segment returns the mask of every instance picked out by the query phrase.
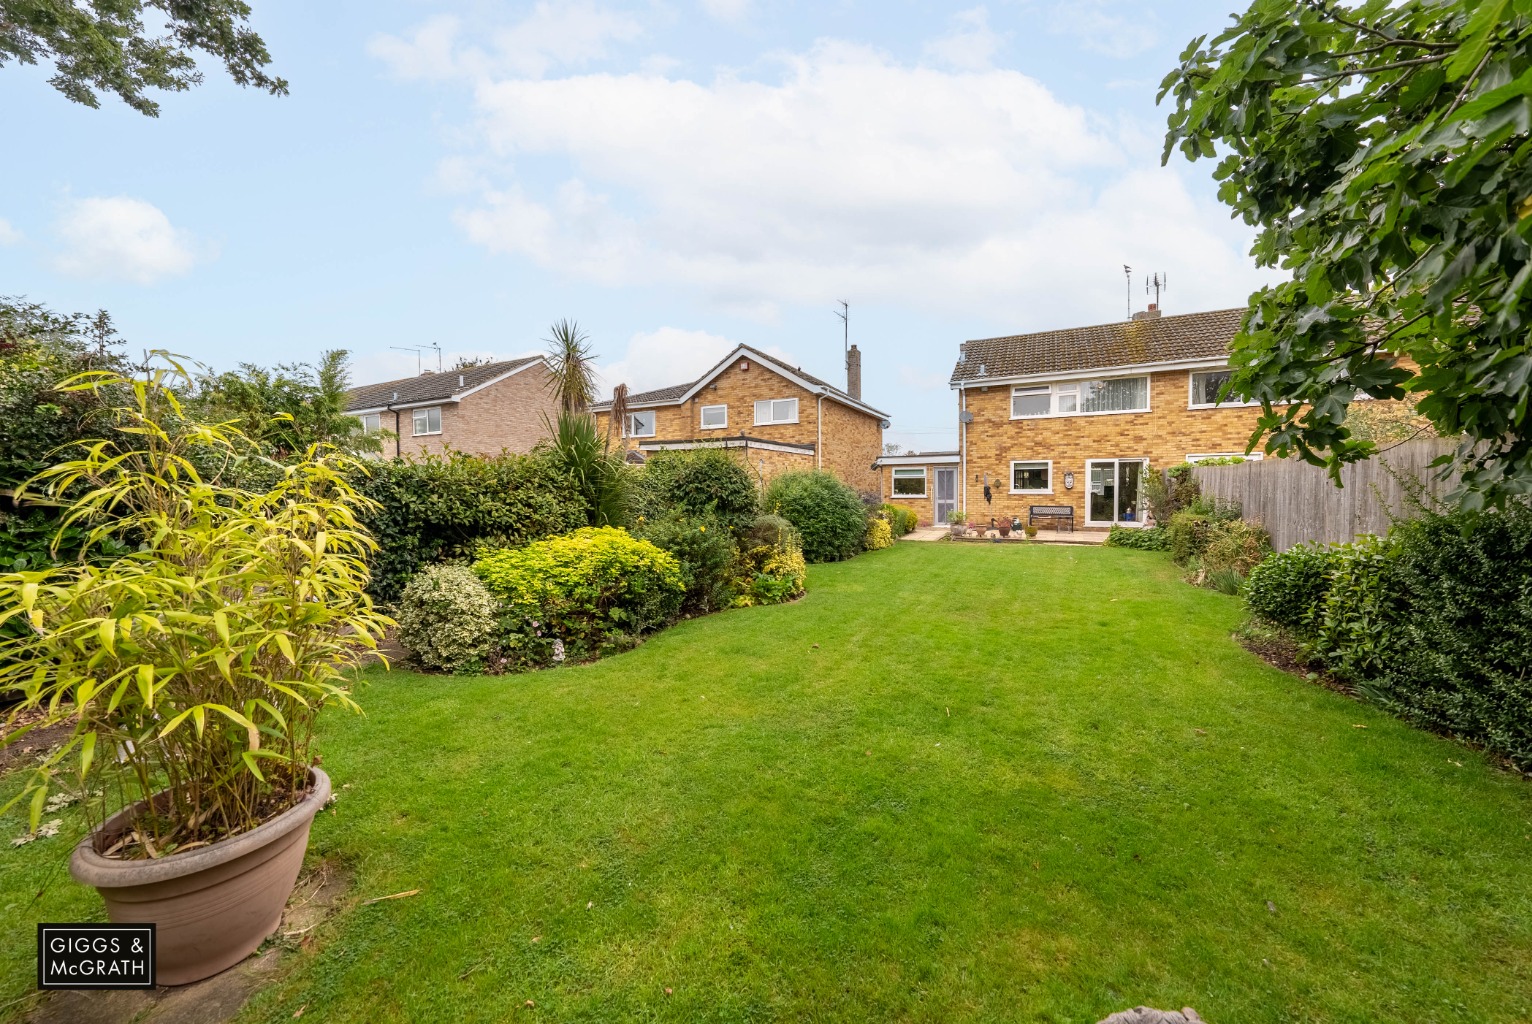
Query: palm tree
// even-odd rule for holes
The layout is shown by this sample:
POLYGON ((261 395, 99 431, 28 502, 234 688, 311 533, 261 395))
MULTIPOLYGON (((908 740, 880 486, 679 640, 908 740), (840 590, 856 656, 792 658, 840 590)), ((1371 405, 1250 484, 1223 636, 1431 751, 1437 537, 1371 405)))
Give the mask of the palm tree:
POLYGON ((605 436, 609 448, 613 438, 622 438, 628 413, 628 402, 629 388, 624 382, 614 386, 610 411, 610 424, 605 436))
POLYGON ((580 331, 575 321, 561 320, 551 327, 552 338, 544 340, 549 345, 548 358, 551 374, 549 389, 557 399, 564 413, 584 413, 597 396, 595 357, 591 350, 588 336, 580 331))

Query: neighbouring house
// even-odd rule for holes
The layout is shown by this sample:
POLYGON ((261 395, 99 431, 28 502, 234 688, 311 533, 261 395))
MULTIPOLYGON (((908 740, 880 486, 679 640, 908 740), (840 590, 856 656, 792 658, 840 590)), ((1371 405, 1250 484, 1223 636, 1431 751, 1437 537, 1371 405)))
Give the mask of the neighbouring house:
MULTIPOLYGON (((1245 310, 1230 309, 1166 317, 1153 305, 1126 322, 971 341, 964 344, 949 383, 958 396, 960 446, 958 454, 956 503, 973 523, 1014 516, 1026 523, 1032 506, 1069 506, 1079 529, 1144 524, 1143 486, 1149 471, 1216 456, 1243 455, 1260 411, 1259 405, 1218 401, 1219 391, 1229 378, 1228 355, 1245 310)), ((887 494, 897 502, 892 474, 904 467, 890 466, 887 494)), ((941 522, 946 505, 936 497, 932 514, 941 522)))
POLYGON ((958 499, 961 455, 959 451, 923 452, 881 456, 875 464, 881 475, 883 492, 886 501, 913 509, 922 525, 940 525, 946 523, 950 513, 959 507, 958 499))
MULTIPOLYGON (((889 424, 888 415, 861 401, 861 354, 854 344, 847 351, 847 388, 840 389, 780 359, 746 345, 739 346, 696 381, 627 395, 624 422, 615 426, 630 460, 640 462, 653 452, 716 447, 732 452, 764 484, 778 474, 793 470, 825 469, 860 491, 878 494, 881 480, 873 464, 882 449, 882 432, 889 424)), ((609 401, 592 406, 598 417, 612 413, 609 401)))
POLYGON ((368 432, 389 431, 396 436, 384 446, 384 456, 410 457, 450 450, 481 455, 496 455, 503 451, 526 452, 548 433, 544 424, 557 416, 558 406, 549 389, 550 371, 543 356, 532 356, 437 372, 426 371, 419 376, 358 387, 348 392, 346 412, 361 419, 368 432))

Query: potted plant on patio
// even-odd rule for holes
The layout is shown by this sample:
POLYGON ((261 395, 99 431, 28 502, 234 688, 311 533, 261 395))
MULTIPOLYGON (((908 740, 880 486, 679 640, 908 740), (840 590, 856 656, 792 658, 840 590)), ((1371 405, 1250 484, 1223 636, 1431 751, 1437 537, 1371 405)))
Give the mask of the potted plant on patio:
POLYGON ((106 439, 80 444, 69 459, 29 480, 19 494, 66 505, 62 527, 88 527, 88 542, 75 561, 42 571, 6 573, 0 581, 0 693, 46 715, 33 728, 72 720, 74 734, 46 759, 11 805, 26 799, 34 831, 56 776, 68 769, 80 786, 91 831, 72 853, 70 874, 100 891, 112 921, 157 923, 157 975, 161 984, 186 984, 225 969, 251 953, 277 926, 301 866, 311 822, 331 792, 311 746, 317 714, 331 706, 356 709, 346 689, 350 671, 390 623, 366 597, 366 556, 376 545, 357 524, 356 511, 367 503, 346 480, 356 463, 317 446, 285 465, 265 461, 237 428, 191 422, 175 394, 188 377, 174 362, 135 381, 102 371, 75 377, 64 390, 109 389, 134 395, 133 405, 115 410, 106 439), (124 542, 132 553, 117 558, 95 557, 107 541, 124 542), (242 474, 269 481, 249 489, 234 482, 242 474))
POLYGON ((1024 527, 1024 533, 1028 540, 1035 540, 1039 528, 1034 525, 1029 524, 1024 527))
POLYGON ((1001 517, 998 522, 998 530, 1001 538, 1004 539, 1008 538, 1011 532, 1012 526, 1010 519, 1005 517, 1001 517))
POLYGON ((951 536, 955 538, 964 537, 966 530, 965 524, 966 520, 966 512, 960 509, 954 509, 948 513, 946 518, 950 528, 951 536))

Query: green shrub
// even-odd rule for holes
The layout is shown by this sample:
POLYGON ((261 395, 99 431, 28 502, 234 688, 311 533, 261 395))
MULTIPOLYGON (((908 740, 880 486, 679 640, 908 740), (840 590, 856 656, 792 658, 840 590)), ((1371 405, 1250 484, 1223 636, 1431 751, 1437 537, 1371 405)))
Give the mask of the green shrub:
POLYGON ((1188 506, 1200 496, 1200 487, 1191 475, 1191 464, 1183 463, 1166 469, 1164 473, 1150 472, 1144 484, 1145 499, 1151 519, 1156 525, 1165 526, 1175 514, 1188 506))
POLYGON ((1338 676, 1357 683, 1387 671, 1394 658, 1411 656, 1409 651, 1399 649, 1396 631, 1403 610, 1394 575, 1400 547, 1394 540, 1369 536, 1343 547, 1332 568, 1324 601, 1315 617, 1310 652, 1338 676))
POLYGON ((537 445, 537 453, 553 470, 572 483, 580 497, 588 525, 598 527, 624 525, 628 520, 631 500, 630 487, 631 472, 620 452, 611 449, 594 416, 588 413, 564 410, 558 414, 556 421, 543 420, 549 436, 537 445))
POLYGON ((1136 528, 1114 525, 1110 529, 1106 542, 1107 546, 1156 551, 1166 551, 1169 547, 1169 537, 1165 527, 1159 526, 1136 528))
POLYGON ((711 519, 736 534, 747 528, 759 513, 759 498, 756 485, 749 471, 726 450, 705 448, 691 451, 660 452, 653 454, 636 478, 635 513, 648 521, 675 514, 695 519, 711 519))
POLYGON ((433 565, 423 570, 406 585, 400 599, 397 640, 425 668, 451 673, 482 671, 492 651, 498 614, 498 604, 479 577, 466 565, 433 565))
POLYGON ((1270 536, 1262 526, 1238 518, 1224 521, 1214 520, 1210 525, 1205 546, 1201 556, 1201 567, 1208 576, 1232 572, 1242 582, 1249 574, 1271 551, 1270 536))
POLYGON ((544 456, 508 455, 487 459, 454 452, 446 457, 427 456, 417 461, 376 461, 351 476, 353 484, 376 505, 363 514, 363 525, 381 541, 381 548, 371 559, 373 595, 392 602, 423 566, 448 559, 474 557, 480 548, 509 547, 576 529, 589 521, 585 500, 573 481, 544 456))
POLYGON ((883 516, 888 522, 894 537, 902 537, 913 531, 918 526, 918 514, 914 509, 895 504, 882 504, 881 511, 883 516))
POLYGON ((686 594, 681 565, 673 555, 618 528, 582 528, 566 535, 484 555, 474 565, 475 572, 505 605, 498 637, 508 668, 540 667, 566 661, 581 661, 633 645, 639 636, 674 619, 686 594))
POLYGON ((1165 526, 1167 547, 1174 561, 1184 565, 1201 556, 1207 545, 1212 524, 1208 516, 1187 507, 1175 513, 1165 526))
POLYGON ((1477 515, 1422 511, 1417 519, 1394 526, 1387 540, 1347 545, 1334 573, 1312 647, 1327 668, 1355 683, 1362 695, 1412 722, 1481 743, 1525 768, 1532 765, 1532 506, 1516 501, 1503 510, 1477 515))
POLYGON ((739 595, 734 599, 737 606, 774 604, 794 599, 804 593, 807 572, 799 535, 790 522, 778 516, 762 516, 757 519, 742 537, 737 569, 739 595))
POLYGON ((892 546, 894 542, 891 527, 887 520, 880 517, 868 519, 864 541, 864 548, 869 551, 886 549, 892 546))
POLYGON ((850 558, 862 550, 867 518, 864 506, 857 493, 830 473, 819 471, 803 471, 783 474, 775 479, 768 488, 762 502, 766 509, 790 521, 802 536, 803 554, 808 562, 827 562, 850 558))
POLYGON ((672 514, 643 525, 635 534, 674 556, 680 564, 685 588, 684 611, 703 614, 730 606, 734 597, 736 550, 735 542, 728 529, 714 520, 672 514))
POLYGON ((761 546, 802 550, 802 539, 796 527, 783 517, 776 515, 763 515, 756 518, 751 525, 740 537, 740 548, 747 550, 761 546))
POLYGON ((1254 613, 1264 619, 1290 629, 1301 637, 1311 637, 1314 616, 1321 607, 1329 588, 1331 575, 1342 552, 1338 547, 1304 544, 1268 556, 1251 570, 1248 577, 1247 603, 1254 613))

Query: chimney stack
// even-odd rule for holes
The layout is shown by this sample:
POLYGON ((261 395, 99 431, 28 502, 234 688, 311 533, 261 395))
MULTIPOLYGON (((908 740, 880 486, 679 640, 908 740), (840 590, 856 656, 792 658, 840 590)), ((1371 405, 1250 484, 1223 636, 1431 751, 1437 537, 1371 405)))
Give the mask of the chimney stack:
POLYGON ((1132 319, 1136 321, 1140 320, 1157 319, 1162 315, 1157 303, 1150 303, 1147 310, 1134 312, 1132 319))
POLYGON ((847 381, 847 393, 853 400, 861 401, 861 357, 858 347, 854 344, 850 344, 846 357, 847 381))

